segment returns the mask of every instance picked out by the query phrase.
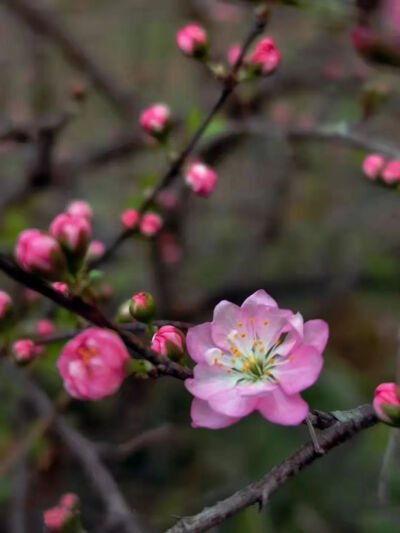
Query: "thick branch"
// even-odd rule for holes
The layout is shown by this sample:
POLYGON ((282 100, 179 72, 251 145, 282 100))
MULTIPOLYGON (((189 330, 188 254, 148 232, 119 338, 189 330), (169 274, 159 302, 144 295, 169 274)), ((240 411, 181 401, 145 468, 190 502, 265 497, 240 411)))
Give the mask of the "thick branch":
MULTIPOLYGON (((191 517, 184 518, 166 532, 168 533, 199 533, 209 530, 245 508, 255 504, 265 505, 273 494, 287 481, 301 470, 321 457, 315 450, 313 444, 309 442, 278 466, 274 467, 267 475, 243 488, 224 500, 211 507, 205 509, 198 514, 191 517)), ((318 439, 321 447, 326 453, 350 439, 359 432, 374 425, 378 422, 371 405, 365 405, 350 411, 347 420, 335 424, 321 434, 318 439)))

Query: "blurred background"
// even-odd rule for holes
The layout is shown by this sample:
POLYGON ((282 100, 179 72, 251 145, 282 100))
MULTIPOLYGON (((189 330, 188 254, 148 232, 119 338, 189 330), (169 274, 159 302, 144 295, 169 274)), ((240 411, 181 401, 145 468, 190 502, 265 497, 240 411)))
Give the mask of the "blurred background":
MULTIPOLYGON (((274 7, 267 31, 283 53, 278 74, 240 87, 227 106, 208 129, 197 153, 219 173, 218 187, 207 201, 193 195, 178 181, 159 202, 166 223, 155 241, 128 239, 103 269, 101 306, 110 317, 135 291, 147 290, 156 296, 160 317, 197 323, 210 319, 214 305, 223 298, 239 303, 254 291, 262 287, 283 306, 299 311, 307 318, 326 318, 331 330, 324 371, 318 383, 303 395, 313 408, 325 410, 348 409, 371 400, 376 384, 394 380, 400 307, 400 200, 395 191, 372 183, 361 174, 362 158, 380 149, 394 157, 399 140, 400 92, 397 68, 364 60, 354 49, 349 35, 361 17, 351 1, 337 0, 308 2, 302 8, 274 7)), ((70 199, 83 198, 94 209, 94 237, 108 244, 121 230, 119 217, 124 208, 137 207, 168 165, 164 153, 155 150, 138 131, 139 110, 155 102, 168 102, 177 121, 172 140, 177 151, 196 129, 218 95, 219 86, 200 65, 182 56, 175 44, 175 32, 188 21, 198 21, 208 30, 214 58, 224 61, 231 44, 243 41, 252 19, 248 5, 214 0, 1 0, 0 5, 0 248, 10 252, 20 231, 30 226, 44 229, 70 199), (45 19, 35 18, 36 7, 45 19)), ((178 517, 196 512, 266 473, 308 438, 305 428, 278 428, 254 414, 231 428, 215 431, 190 428, 190 397, 180 382, 169 378, 143 380, 128 378, 116 397, 99 402, 72 402, 64 412, 68 423, 96 444, 129 505, 158 532, 173 524, 178 517), (131 442, 132 446, 116 454, 114 444, 131 442)), ((399 450, 390 456, 387 502, 378 503, 377 487, 389 430, 378 426, 336 450, 284 486, 263 511, 251 507, 214 530, 221 532, 337 533, 398 533, 400 501, 399 450)), ((123 531, 107 527, 99 493, 67 444, 50 423, 39 431, 45 417, 13 373, 2 367, 0 385, 0 532, 42 532, 42 511, 56 503, 63 492, 76 492, 82 500, 83 521, 89 532, 123 531), (30 434, 27 447, 10 465, 10 456, 30 434)), ((37 320, 50 315, 61 332, 75 325, 74 318, 0 276, 0 287, 14 296, 21 319, 13 337, 32 334, 37 320)), ((64 343, 56 343, 28 372, 52 400, 63 388, 54 363, 64 343)))

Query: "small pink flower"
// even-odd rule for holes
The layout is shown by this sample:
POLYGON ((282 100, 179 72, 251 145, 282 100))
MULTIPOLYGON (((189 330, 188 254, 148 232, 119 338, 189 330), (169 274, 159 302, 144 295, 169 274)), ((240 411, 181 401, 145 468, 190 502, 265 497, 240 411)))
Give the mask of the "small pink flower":
POLYGON ((0 320, 2 320, 7 317, 10 313, 12 309, 12 301, 10 296, 4 291, 0 290, 0 320))
POLYGON ((138 211, 133 209, 126 209, 121 215, 120 219, 122 224, 126 229, 131 230, 137 225, 140 218, 140 215, 138 211))
POLYGON ((265 75, 269 74, 276 70, 280 62, 281 57, 280 51, 276 47, 273 39, 269 38, 263 38, 257 45, 250 59, 250 63, 260 68, 262 74, 265 75))
POLYGON ((394 383, 383 383, 377 387, 374 394, 373 407, 379 419, 386 423, 394 425, 400 425, 400 391, 398 386, 394 383))
POLYGON ((55 332, 55 327, 53 323, 49 320, 45 319, 38 321, 35 328, 37 334, 42 337, 46 337, 50 335, 55 332))
POLYGON ((204 29, 196 24, 189 24, 182 28, 177 32, 176 39, 177 44, 180 49, 185 55, 193 57, 195 56, 197 57, 202 56, 206 52, 207 46, 207 35, 204 29))
POLYGON ((16 361, 20 363, 27 363, 31 361, 38 355, 37 346, 32 340, 28 339, 21 339, 15 342, 14 341, 12 348, 16 361))
POLYGON ((400 182, 400 161, 394 160, 390 160, 385 166, 381 173, 382 179, 385 183, 389 184, 393 184, 397 182, 400 182))
POLYGON ((52 533, 61 532, 66 524, 70 518, 70 511, 67 507, 57 506, 56 507, 49 509, 45 511, 43 516, 44 520, 44 524, 48 530, 52 533))
POLYGON ((52 285, 53 289, 58 292, 64 296, 67 296, 68 294, 68 286, 66 283, 62 282, 54 282, 52 285))
POLYGON ((50 226, 50 234, 59 241, 62 247, 74 254, 82 255, 86 252, 91 234, 91 225, 87 218, 67 213, 62 213, 53 220, 50 226))
POLYGON ((15 249, 16 260, 23 269, 49 279, 60 279, 64 273, 66 269, 65 257, 57 241, 51 236, 36 229, 29 229, 24 231, 19 235, 15 249))
POLYGON ((169 108, 165 104, 157 103, 141 112, 140 119, 140 124, 144 131, 148 134, 156 137, 160 137, 164 135, 168 129, 169 126, 170 112, 169 108))
POLYGON ((72 215, 79 216, 85 218, 89 221, 92 217, 92 209, 88 203, 82 200, 75 200, 68 204, 66 211, 68 213, 72 215))
POLYGON ((186 348, 185 337, 183 333, 172 325, 167 325, 161 327, 154 335, 152 339, 151 348, 154 351, 166 357, 169 357, 175 359, 184 356, 186 353, 186 348))
POLYGON ((192 164, 187 172, 185 177, 185 181, 196 194, 203 197, 207 197, 214 189, 216 185, 217 180, 217 176, 216 172, 209 167, 202 163, 197 162, 192 164))
POLYGON ((88 248, 88 252, 87 254, 89 258, 93 260, 96 259, 100 257, 104 254, 105 250, 105 245, 101 241, 95 240, 90 243, 90 244, 88 248))
POLYGON ((289 310, 280 309, 275 301, 263 290, 259 290, 244 301, 241 307, 227 301, 220 302, 215 309, 213 321, 189 329, 187 336, 188 353, 196 363, 193 379, 186 379, 185 386, 194 397, 191 413, 193 426, 215 429, 229 426, 254 411, 259 411, 263 417, 271 422, 284 425, 298 425, 307 417, 308 406, 299 393, 312 385, 317 380, 323 365, 322 353, 328 340, 328 326, 323 320, 312 320, 304 323, 302 316, 289 310))
POLYGON ((154 316, 156 311, 156 307, 155 302, 153 297, 150 293, 146 292, 139 292, 132 296, 130 304, 130 315, 137 320, 145 322, 151 321, 154 316))
POLYGON ((231 66, 235 65, 241 53, 241 48, 238 44, 234 44, 229 48, 228 55, 228 62, 231 66))
POLYGON ((140 222, 140 230, 143 235, 150 237, 155 235, 161 228, 163 224, 161 217, 155 213, 148 213, 143 215, 140 222))
POLYGON ((95 328, 88 328, 74 338, 65 345, 58 360, 57 365, 66 389, 72 397, 84 400, 97 400, 111 395, 117 391, 126 375, 125 366, 129 356, 125 346, 117 334, 105 329, 95 328))
POLYGON ((363 171, 366 176, 371 179, 376 179, 381 171, 384 165, 384 161, 383 157, 378 154, 371 154, 364 159, 362 166, 363 171))

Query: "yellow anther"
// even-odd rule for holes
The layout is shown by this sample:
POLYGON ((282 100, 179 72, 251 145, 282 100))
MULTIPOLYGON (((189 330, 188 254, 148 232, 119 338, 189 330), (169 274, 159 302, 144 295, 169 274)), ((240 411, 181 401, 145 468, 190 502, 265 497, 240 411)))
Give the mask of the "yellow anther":
POLYGON ((219 363, 218 362, 218 361, 217 357, 214 357, 213 362, 215 364, 219 363))
POLYGON ((254 323, 254 318, 251 318, 249 319, 250 323, 254 323))
POLYGON ((264 352, 264 349, 263 348, 259 348, 259 352, 262 353, 264 352))
POLYGON ((263 324, 266 325, 268 325, 269 321, 268 323, 268 320, 264 320, 263 324))
POLYGON ((251 357, 250 355, 249 360, 252 364, 256 364, 257 363, 256 359, 252 356, 251 357))
POLYGON ((230 368, 229 370, 228 368, 226 371, 227 374, 230 374, 231 372, 230 368))
POLYGON ((270 364, 273 364, 271 365, 275 364, 275 360, 273 357, 270 361, 270 364))
POLYGON ((267 370, 265 370, 264 373, 264 375, 268 376, 269 374, 270 376, 270 372, 267 370))
POLYGON ((289 361, 293 361, 293 356, 291 355, 288 357, 289 361))
POLYGON ((241 335, 242 338, 245 338, 246 336, 245 332, 244 334, 243 332, 241 335))
POLYGON ((241 322, 239 322, 237 323, 238 327, 242 327, 243 325, 243 323, 241 322))
POLYGON ((231 361, 234 365, 235 362, 235 358, 232 358, 231 361))
POLYGON ((243 364, 242 370, 245 371, 249 370, 250 366, 247 362, 243 364))

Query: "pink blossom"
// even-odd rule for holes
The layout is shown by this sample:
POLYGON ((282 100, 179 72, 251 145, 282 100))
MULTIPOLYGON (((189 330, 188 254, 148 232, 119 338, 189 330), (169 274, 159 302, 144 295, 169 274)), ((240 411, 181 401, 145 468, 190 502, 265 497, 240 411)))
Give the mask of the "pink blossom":
POLYGON ((62 282, 54 282, 52 285, 53 289, 58 292, 64 296, 67 296, 68 294, 68 286, 66 283, 62 282))
POLYGON ((229 49, 227 58, 230 65, 235 65, 241 53, 241 47, 237 44, 233 44, 229 49))
POLYGON ((182 28, 177 32, 176 39, 177 44, 180 49, 185 55, 192 56, 199 56, 203 55, 206 50, 207 46, 207 35, 204 29, 196 24, 189 24, 182 28))
POLYGON ((364 159, 362 166, 365 175, 371 179, 376 179, 381 171, 384 164, 384 158, 378 154, 371 154, 364 159))
POLYGON ((60 506, 64 508, 66 508, 70 510, 77 507, 79 503, 79 499, 77 495, 72 493, 66 493, 61 497, 60 502, 60 506))
POLYGON ((4 291, 0 290, 0 320, 2 320, 8 316, 12 308, 12 301, 10 296, 4 291))
POLYGON ((167 325, 161 327, 154 335, 152 339, 151 348, 154 351, 166 357, 177 358, 185 355, 186 351, 185 337, 182 332, 172 325, 167 325))
POLYGON ((16 260, 23 269, 49 279, 60 279, 66 270, 65 258, 58 242, 51 236, 36 229, 26 229, 19 235, 15 249, 16 260))
POLYGON ((12 348, 16 361, 20 363, 27 363, 34 359, 39 353, 36 344, 32 340, 28 339, 21 339, 13 343, 12 348))
POLYGON ((75 200, 68 204, 66 211, 68 213, 72 215, 79 216, 85 218, 89 221, 92 217, 92 209, 88 203, 82 200, 75 200))
POLYGON ((140 124, 144 131, 150 135, 158 137, 163 135, 167 131, 169 124, 170 114, 170 110, 165 104, 157 103, 141 112, 140 119, 140 124))
POLYGON ((193 426, 216 429, 228 426, 254 411, 259 411, 263 417, 274 423, 285 425, 298 425, 307 417, 308 406, 299 393, 310 386, 317 380, 323 365, 322 353, 328 340, 328 326, 323 320, 312 320, 304 323, 302 316, 289 310, 280 309, 275 301, 263 290, 259 290, 245 300, 241 307, 227 301, 221 302, 215 307, 213 321, 188 329, 187 344, 189 355, 197 363, 194 369, 194 378, 185 380, 186 388, 194 395, 191 412, 193 426))
POLYGON ((42 337, 46 337, 50 335, 55 332, 55 327, 53 323, 49 320, 45 319, 38 321, 35 328, 37 334, 42 337))
POLYGON ((118 335, 106 329, 94 328, 88 328, 68 342, 63 349, 58 360, 57 365, 66 389, 72 397, 83 399, 97 400, 112 395, 120 386, 126 374, 125 365, 129 358, 128 352, 118 335))
POLYGON ((44 511, 44 524, 49 531, 53 533, 60 532, 64 527, 70 518, 70 511, 67 507, 57 506, 44 511))
POLYGON ((390 184, 397 183, 395 182, 400 182, 400 161, 394 160, 390 160, 385 166, 381 173, 382 179, 385 183, 390 184))
POLYGON ((60 242, 61 246, 71 253, 82 255, 86 252, 91 234, 91 226, 89 220, 81 216, 74 215, 67 213, 62 213, 53 220, 50 226, 50 234, 60 242))
POLYGON ((276 47, 274 41, 270 38, 263 38, 257 45, 251 56, 250 60, 251 64, 255 65, 261 69, 261 73, 265 75, 269 74, 276 70, 279 64, 281 59, 281 55, 280 51, 276 47))
POLYGON ((146 292, 139 292, 132 296, 129 309, 130 309, 130 315, 137 320, 145 322, 151 321, 154 316, 156 311, 156 307, 155 302, 153 297, 150 293, 146 292))
POLYGON ((140 215, 138 211, 133 209, 126 209, 121 215, 120 219, 122 224, 125 228, 130 230, 132 229, 137 225, 140 218, 140 215))
POLYGON ((159 204, 162 208, 166 210, 170 210, 174 209, 177 205, 177 197, 175 192, 170 190, 162 190, 157 196, 157 200, 159 204))
POLYGON ((400 425, 400 394, 399 387, 394 383, 383 383, 377 387, 374 394, 373 407, 379 419, 389 424, 400 425))
POLYGON ((90 259, 96 259, 100 257, 104 254, 105 250, 105 245, 101 241, 95 240, 90 243, 90 244, 88 248, 88 252, 87 254, 90 259))
POLYGON ((155 213, 148 213, 143 215, 140 223, 140 230, 142 234, 149 237, 155 235, 161 228, 163 224, 161 217, 155 213))
POLYGON ((185 181, 196 194, 203 197, 207 197, 214 189, 216 185, 217 180, 217 176, 216 172, 209 167, 202 163, 196 162, 191 165, 188 170, 185 177, 185 181))

